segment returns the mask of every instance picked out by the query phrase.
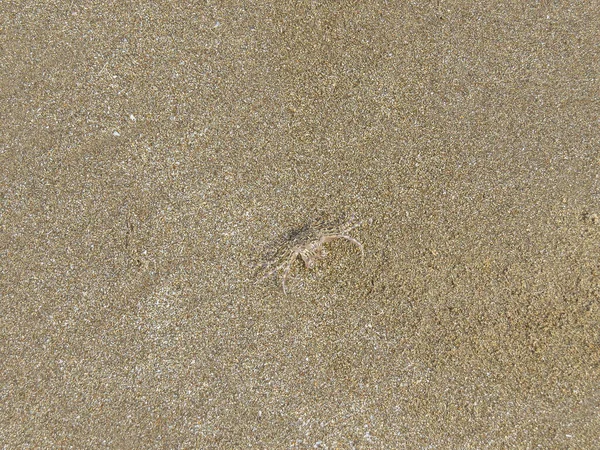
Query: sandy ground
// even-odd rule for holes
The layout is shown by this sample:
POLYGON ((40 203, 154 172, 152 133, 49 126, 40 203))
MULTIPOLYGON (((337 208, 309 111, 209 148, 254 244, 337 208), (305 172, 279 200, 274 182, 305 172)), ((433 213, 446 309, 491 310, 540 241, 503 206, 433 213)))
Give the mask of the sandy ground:
POLYGON ((500 2, 478 7, 472 2, 250 2, 126 2, 92 1, 2 2, 0 9, 0 333, 0 448, 263 448, 267 449, 434 448, 600 448, 600 83, 600 2, 500 2), (364 244, 365 258, 346 240, 325 244, 329 254, 311 270, 294 264, 285 296, 277 274, 258 282, 254 269, 268 248, 311 220, 324 215, 365 220, 351 235, 364 244))

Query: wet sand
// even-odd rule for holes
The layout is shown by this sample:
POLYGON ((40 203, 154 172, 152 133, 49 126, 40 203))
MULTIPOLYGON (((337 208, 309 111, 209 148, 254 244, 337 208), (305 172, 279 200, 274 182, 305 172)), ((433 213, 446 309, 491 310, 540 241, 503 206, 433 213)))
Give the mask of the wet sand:
POLYGON ((271 6, 229 1, 183 6, 58 1, 3 4, 0 61, 0 230, 0 443, 7 448, 475 448, 600 448, 600 248, 599 5, 594 2, 510 2, 477 7, 470 2, 334 2, 271 6), (280 273, 258 281, 255 268, 264 262, 265 249, 289 237, 292 230, 323 216, 357 218, 365 222, 351 234, 365 246, 364 260, 351 242, 339 239, 324 245, 328 254, 309 270, 296 261, 284 296, 280 273))

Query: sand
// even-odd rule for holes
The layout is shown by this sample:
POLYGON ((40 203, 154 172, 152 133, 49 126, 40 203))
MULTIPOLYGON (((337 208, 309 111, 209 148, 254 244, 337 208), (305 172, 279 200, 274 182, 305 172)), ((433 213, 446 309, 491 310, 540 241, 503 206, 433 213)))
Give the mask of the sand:
POLYGON ((2 2, 0 34, 0 443, 1 448, 263 448, 267 449, 434 448, 600 448, 600 245, 599 2, 491 2, 485 7, 467 1, 401 2, 114 2, 2 2), (340 239, 326 244, 328 254, 309 271, 297 260, 284 296, 280 275, 257 281, 255 268, 264 262, 265 249, 320 216, 360 218, 364 223, 351 234, 365 246, 364 261, 351 243, 340 239))

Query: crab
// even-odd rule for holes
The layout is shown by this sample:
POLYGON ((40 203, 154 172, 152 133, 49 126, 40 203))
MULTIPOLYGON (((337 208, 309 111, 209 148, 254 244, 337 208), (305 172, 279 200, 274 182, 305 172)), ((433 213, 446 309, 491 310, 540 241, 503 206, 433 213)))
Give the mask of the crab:
POLYGON ((265 279, 277 272, 282 271, 281 279, 284 294, 287 294, 286 282, 293 266, 298 257, 302 259, 306 269, 312 269, 319 260, 323 259, 328 255, 324 245, 337 239, 345 239, 359 248, 364 259, 364 249, 362 244, 357 240, 349 235, 350 231, 360 226, 362 222, 351 221, 347 222, 327 222, 323 220, 315 220, 302 227, 289 233, 268 263, 262 267, 267 272, 258 281, 265 279))

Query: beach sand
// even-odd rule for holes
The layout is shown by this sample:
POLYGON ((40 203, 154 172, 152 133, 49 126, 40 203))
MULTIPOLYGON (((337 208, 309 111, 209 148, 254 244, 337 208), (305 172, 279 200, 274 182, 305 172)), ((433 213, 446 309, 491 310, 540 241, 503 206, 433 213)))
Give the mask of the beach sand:
POLYGON ((0 445, 4 448, 295 448, 349 449, 354 448, 600 448, 600 108, 599 2, 439 2, 190 2, 138 3, 93 1, 3 2, 0 29, 0 228, 0 445), (323 216, 364 221, 351 235, 364 245, 365 257, 343 238, 324 244, 328 254, 309 270, 296 261, 284 295, 280 273, 261 280, 256 273, 269 249, 312 220, 323 216))

